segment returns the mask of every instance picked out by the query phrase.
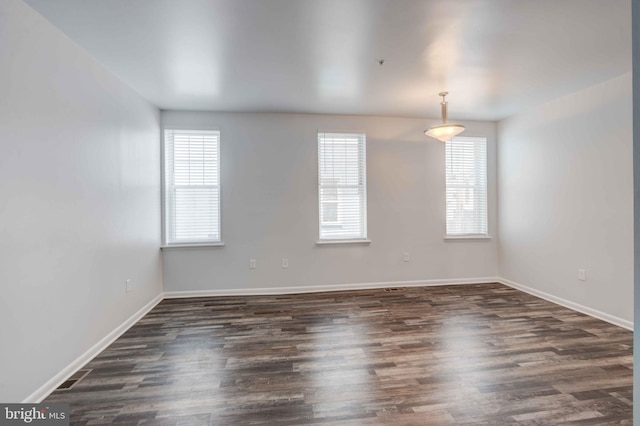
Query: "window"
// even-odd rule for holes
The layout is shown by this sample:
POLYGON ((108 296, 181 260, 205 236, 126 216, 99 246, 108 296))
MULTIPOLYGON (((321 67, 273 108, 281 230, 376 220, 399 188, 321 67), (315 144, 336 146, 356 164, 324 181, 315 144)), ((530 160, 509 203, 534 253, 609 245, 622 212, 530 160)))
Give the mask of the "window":
POLYGON ((319 190, 320 240, 342 240, 367 239, 366 212, 366 156, 365 149, 366 143, 364 134, 336 133, 318 133, 319 174, 319 190))
POLYGON ((446 169, 446 236, 486 236, 488 232, 487 217, 487 167, 486 138, 472 137, 456 137, 445 143, 446 169))
POLYGON ((216 131, 167 130, 165 132, 165 234, 166 244, 203 244, 220 242, 220 133, 216 131))

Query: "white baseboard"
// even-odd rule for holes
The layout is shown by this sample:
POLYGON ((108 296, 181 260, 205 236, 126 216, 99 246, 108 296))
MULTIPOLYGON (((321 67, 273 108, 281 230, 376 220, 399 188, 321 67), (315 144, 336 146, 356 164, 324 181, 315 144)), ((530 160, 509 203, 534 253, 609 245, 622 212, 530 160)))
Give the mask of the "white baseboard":
POLYGON ((634 326, 633 322, 608 314, 586 306, 561 298, 519 283, 503 278, 498 278, 497 282, 551 302, 582 313, 624 328, 633 331, 634 326))
POLYGON ((450 279, 432 280, 397 281, 365 283, 300 286, 271 287, 261 288, 221 289, 213 289, 189 291, 165 291, 164 298, 168 299, 179 298, 202 297, 229 296, 266 295, 271 295, 294 294, 339 291, 374 289, 393 287, 418 287, 450 285, 478 284, 499 282, 499 277, 483 277, 479 278, 450 279))
POLYGON ((164 299, 162 292, 140 309, 124 322, 80 356, 68 365, 34 392, 22 401, 22 403, 39 403, 82 367, 105 349, 119 337, 164 299))

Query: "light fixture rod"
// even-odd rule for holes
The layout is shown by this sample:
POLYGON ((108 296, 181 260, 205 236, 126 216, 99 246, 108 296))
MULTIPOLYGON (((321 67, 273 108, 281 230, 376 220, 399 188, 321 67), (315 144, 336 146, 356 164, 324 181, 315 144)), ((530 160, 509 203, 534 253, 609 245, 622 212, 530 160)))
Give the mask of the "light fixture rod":
POLYGON ((442 97, 441 108, 441 112, 442 120, 443 124, 447 124, 447 118, 448 120, 447 113, 447 103, 445 99, 448 92, 442 92, 438 95, 442 97))

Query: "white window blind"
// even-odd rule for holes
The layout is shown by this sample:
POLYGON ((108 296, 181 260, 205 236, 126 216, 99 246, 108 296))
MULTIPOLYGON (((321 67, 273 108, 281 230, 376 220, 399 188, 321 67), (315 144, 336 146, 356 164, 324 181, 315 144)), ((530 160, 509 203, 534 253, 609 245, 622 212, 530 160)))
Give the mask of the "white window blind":
POLYGON ((486 236, 488 231, 487 218, 487 165, 486 138, 474 137, 455 137, 449 141, 445 143, 446 169, 446 235, 451 236, 486 236))
POLYGON ((167 130, 165 134, 165 230, 166 244, 200 244, 220 242, 220 133, 216 131, 167 130))
POLYGON ((320 240, 367 239, 366 213, 366 139, 364 134, 338 133, 318 133, 319 181, 319 192, 320 240))

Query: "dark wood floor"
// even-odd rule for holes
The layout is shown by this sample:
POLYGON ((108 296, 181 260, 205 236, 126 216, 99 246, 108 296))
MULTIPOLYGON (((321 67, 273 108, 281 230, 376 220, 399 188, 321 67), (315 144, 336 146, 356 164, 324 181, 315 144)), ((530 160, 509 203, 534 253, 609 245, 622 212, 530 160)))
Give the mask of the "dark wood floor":
POLYGON ((278 296, 227 297, 165 300, 87 366, 92 371, 70 389, 55 391, 46 402, 70 402, 72 424, 255 425, 292 425, 315 424, 345 425, 548 424, 632 424, 632 336, 631 332, 498 284, 414 288, 398 291, 373 290, 278 296))

